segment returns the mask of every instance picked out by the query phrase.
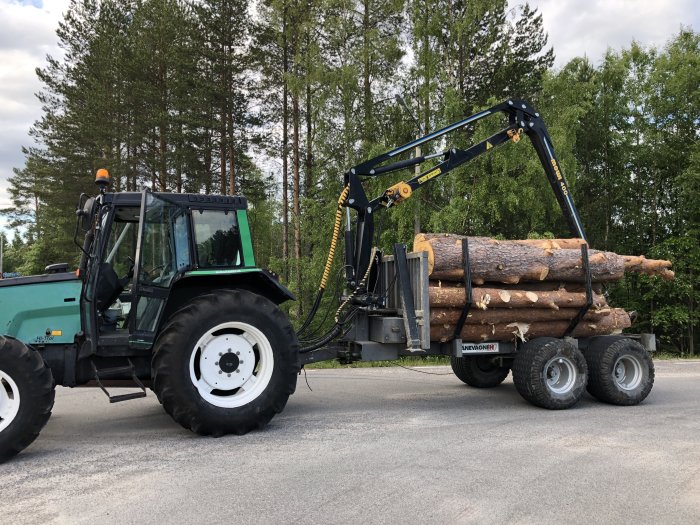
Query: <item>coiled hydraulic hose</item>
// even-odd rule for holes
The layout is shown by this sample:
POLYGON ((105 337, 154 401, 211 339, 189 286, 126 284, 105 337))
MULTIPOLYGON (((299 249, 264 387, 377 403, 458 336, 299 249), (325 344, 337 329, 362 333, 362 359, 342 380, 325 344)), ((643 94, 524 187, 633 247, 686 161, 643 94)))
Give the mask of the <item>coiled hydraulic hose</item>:
POLYGON ((316 341, 308 343, 300 350, 300 353, 308 353, 324 346, 343 333, 343 327, 353 314, 352 310, 341 320, 341 315, 346 306, 350 303, 353 297, 357 294, 359 290, 363 289, 369 278, 374 261, 377 255, 377 248, 374 246, 370 258, 370 263, 364 275, 360 281, 358 286, 346 299, 337 310, 335 316, 335 324, 329 332, 316 341))
POLYGON ((313 306, 304 322, 297 332, 297 335, 302 334, 308 327, 318 311, 327 283, 333 263, 336 249, 341 227, 343 207, 347 199, 351 187, 347 185, 340 194, 338 200, 333 233, 327 259, 318 290, 313 306))

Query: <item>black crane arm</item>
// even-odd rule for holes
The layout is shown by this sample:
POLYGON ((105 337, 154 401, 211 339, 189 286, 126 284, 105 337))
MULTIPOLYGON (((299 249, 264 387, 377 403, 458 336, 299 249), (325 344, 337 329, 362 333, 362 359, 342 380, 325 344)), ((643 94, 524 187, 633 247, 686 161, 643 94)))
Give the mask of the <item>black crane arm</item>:
POLYGON ((351 231, 349 217, 346 222, 346 264, 348 285, 353 289, 359 276, 364 275, 369 267, 374 230, 373 213, 382 208, 388 208, 410 197, 413 191, 486 152, 509 141, 518 142, 522 133, 527 135, 536 151, 572 234, 576 237, 586 239, 580 219, 545 125, 539 114, 525 101, 512 99, 504 102, 368 160, 350 169, 345 175, 345 183, 349 188, 349 193, 344 205, 357 211, 355 231, 351 231), (502 112, 508 116, 508 126, 486 139, 464 150, 455 148, 438 153, 387 163, 399 155, 485 118, 502 112), (379 196, 370 201, 367 197, 361 182, 362 177, 375 177, 414 166, 435 158, 442 158, 442 162, 406 181, 402 181, 390 187, 379 196))

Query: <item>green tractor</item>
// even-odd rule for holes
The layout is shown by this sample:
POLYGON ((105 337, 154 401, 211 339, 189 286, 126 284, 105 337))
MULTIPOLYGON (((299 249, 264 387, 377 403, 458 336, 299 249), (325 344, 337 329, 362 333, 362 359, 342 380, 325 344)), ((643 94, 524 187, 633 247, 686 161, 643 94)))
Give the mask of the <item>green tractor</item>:
POLYGON ((0 280, 0 335, 0 378, 0 462, 9 459, 34 441, 52 413, 55 384, 71 387, 90 383, 103 389, 112 403, 145 396, 149 384, 168 414, 184 427, 203 435, 242 434, 266 424, 276 413, 281 412, 295 388, 300 365, 297 336, 279 304, 294 297, 272 273, 255 265, 245 197, 142 192, 107 193, 108 173, 100 169, 96 182, 101 188, 98 197, 80 196, 76 242, 81 228, 85 233, 79 270, 71 272, 66 264, 50 265, 43 275, 0 280), (111 396, 108 387, 134 385, 136 392, 111 396))

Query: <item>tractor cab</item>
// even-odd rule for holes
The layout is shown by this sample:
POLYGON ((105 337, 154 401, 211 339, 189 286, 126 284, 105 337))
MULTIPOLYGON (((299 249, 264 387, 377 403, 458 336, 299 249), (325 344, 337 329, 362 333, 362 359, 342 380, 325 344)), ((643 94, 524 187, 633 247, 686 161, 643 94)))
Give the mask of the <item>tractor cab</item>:
POLYGON ((261 272, 255 265, 247 217, 245 197, 232 197, 153 193, 145 189, 142 193, 101 193, 91 205, 94 209, 86 210, 84 205, 78 221, 88 227, 81 266, 84 282, 82 312, 87 343, 96 354, 102 353, 101 348, 122 349, 150 349, 164 316, 172 314, 183 300, 207 287, 201 276, 234 276, 240 273, 261 272))

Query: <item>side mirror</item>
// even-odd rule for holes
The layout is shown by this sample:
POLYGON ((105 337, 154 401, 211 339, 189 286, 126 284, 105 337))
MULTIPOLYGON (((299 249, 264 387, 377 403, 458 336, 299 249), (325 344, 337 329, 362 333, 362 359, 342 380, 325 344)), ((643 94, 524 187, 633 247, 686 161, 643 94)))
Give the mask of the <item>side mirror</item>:
POLYGON ((92 226, 92 221, 94 214, 95 203, 96 199, 93 197, 86 199, 83 205, 82 198, 78 208, 76 211, 81 229, 86 232, 90 230, 92 226))

